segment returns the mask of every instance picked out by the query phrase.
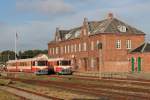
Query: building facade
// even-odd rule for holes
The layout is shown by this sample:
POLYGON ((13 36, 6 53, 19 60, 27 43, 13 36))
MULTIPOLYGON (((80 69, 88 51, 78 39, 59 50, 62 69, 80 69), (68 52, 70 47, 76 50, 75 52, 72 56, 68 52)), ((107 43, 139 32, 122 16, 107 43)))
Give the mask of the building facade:
POLYGON ((53 58, 57 58, 59 57, 71 59, 73 63, 74 69, 81 72, 90 71, 96 72, 101 70, 103 72, 127 72, 131 70, 129 62, 128 52, 133 49, 137 47, 142 43, 144 43, 145 39, 145 33, 125 23, 114 17, 112 13, 109 13, 106 19, 99 21, 88 21, 87 18, 84 18, 83 25, 80 26, 69 30, 61 30, 58 28, 56 28, 55 39, 52 41, 48 43, 48 53, 49 57, 53 58))
POLYGON ((131 72, 150 72, 150 43, 145 43, 147 42, 144 43, 140 45, 136 48, 131 51, 128 55, 130 59, 131 72))

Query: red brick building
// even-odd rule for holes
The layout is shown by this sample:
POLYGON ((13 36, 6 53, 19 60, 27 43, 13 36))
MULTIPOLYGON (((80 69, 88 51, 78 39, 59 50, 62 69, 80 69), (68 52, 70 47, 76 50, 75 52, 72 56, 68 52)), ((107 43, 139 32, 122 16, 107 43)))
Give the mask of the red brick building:
POLYGON ((142 44, 133 50, 129 53, 130 63, 130 71, 135 72, 149 72, 150 70, 150 43, 144 43, 142 44))
POLYGON ((78 27, 73 28, 69 30, 60 30, 58 27, 56 30, 55 37, 54 41, 49 42, 48 45, 48 55, 53 58, 62 57, 70 59, 73 61, 74 69, 81 72, 86 71, 97 71, 101 70, 103 72, 127 72, 131 70, 130 67, 128 56, 128 52, 134 48, 138 47, 141 43, 144 43, 145 39, 145 34, 141 31, 125 23, 114 17, 112 13, 109 13, 107 18, 103 20, 99 21, 89 21, 85 18, 82 25, 78 27), (102 46, 102 49, 97 47, 99 46, 97 45, 102 46))

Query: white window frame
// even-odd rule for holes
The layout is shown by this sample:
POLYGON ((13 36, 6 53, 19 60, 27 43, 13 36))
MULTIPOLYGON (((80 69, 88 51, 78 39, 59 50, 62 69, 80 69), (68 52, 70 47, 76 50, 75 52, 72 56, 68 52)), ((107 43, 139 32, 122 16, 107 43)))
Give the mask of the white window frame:
POLYGON ((80 58, 78 61, 79 69, 82 65, 82 60, 80 58))
POLYGON ((98 45, 100 42, 98 39, 96 43, 96 47, 98 50, 98 45))
POLYGON ((87 49, 87 45, 85 41, 83 44, 83 51, 86 51, 87 49))
POLYGON ((81 43, 79 43, 79 53, 81 50, 81 43))
POLYGON ((121 40, 117 40, 115 44, 116 48, 117 49, 121 49, 121 40))
POLYGON ((70 45, 68 45, 67 49, 69 50, 67 50, 69 54, 70 52, 70 45))
POLYGON ((61 54, 63 54, 63 46, 59 49, 61 49, 61 54))
POLYGON ((94 50, 94 41, 91 41, 91 50, 94 50))
POLYGON ((53 48, 53 54, 55 54, 55 48, 53 48))
POLYGON ((74 46, 75 45, 71 45, 71 54, 73 52, 74 46))
POLYGON ((94 65, 95 62, 95 59, 93 58, 91 58, 91 68, 94 68, 95 63, 94 65))
POLYGON ((52 53, 51 48, 50 47, 49 52, 51 55, 52 53))
POLYGON ((77 52, 77 46, 78 45, 74 44, 74 52, 77 52))
POLYGON ((67 46, 65 44, 65 55, 67 52, 67 46))
POLYGON ((55 50, 56 54, 58 54, 58 52, 59 48, 57 46, 55 50))
POLYGON ((131 40, 126 40, 126 47, 127 49, 131 49, 132 48, 132 44, 131 40))

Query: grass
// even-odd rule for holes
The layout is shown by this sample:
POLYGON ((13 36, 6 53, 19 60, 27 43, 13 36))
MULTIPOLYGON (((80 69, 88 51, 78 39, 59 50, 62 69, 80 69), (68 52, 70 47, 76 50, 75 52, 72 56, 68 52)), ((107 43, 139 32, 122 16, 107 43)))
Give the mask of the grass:
POLYGON ((11 81, 12 80, 6 79, 0 79, 0 85, 8 85, 11 81))
POLYGON ((13 95, 8 93, 9 92, 1 91, 0 89, 0 100, 19 100, 21 99, 13 95))
POLYGON ((80 99, 82 98, 87 99, 96 99, 99 97, 84 95, 85 94, 80 94, 76 92, 74 92, 70 90, 66 90, 54 87, 48 87, 33 85, 20 82, 15 82, 15 84, 10 84, 13 86, 27 90, 29 90, 35 92, 41 93, 49 96, 52 96, 67 100, 71 100, 75 98, 80 99))

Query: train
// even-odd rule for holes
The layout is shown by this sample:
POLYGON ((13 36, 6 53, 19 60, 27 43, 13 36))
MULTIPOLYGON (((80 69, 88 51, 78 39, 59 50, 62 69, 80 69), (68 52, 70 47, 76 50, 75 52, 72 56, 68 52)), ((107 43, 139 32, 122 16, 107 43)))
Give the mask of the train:
POLYGON ((62 74, 63 75, 68 74, 72 74, 73 71, 72 70, 71 60, 62 58, 48 58, 50 59, 43 57, 38 57, 34 58, 25 59, 13 60, 9 60, 6 64, 6 68, 8 72, 19 72, 34 73, 37 75, 50 74, 60 74, 58 75, 62 74))

